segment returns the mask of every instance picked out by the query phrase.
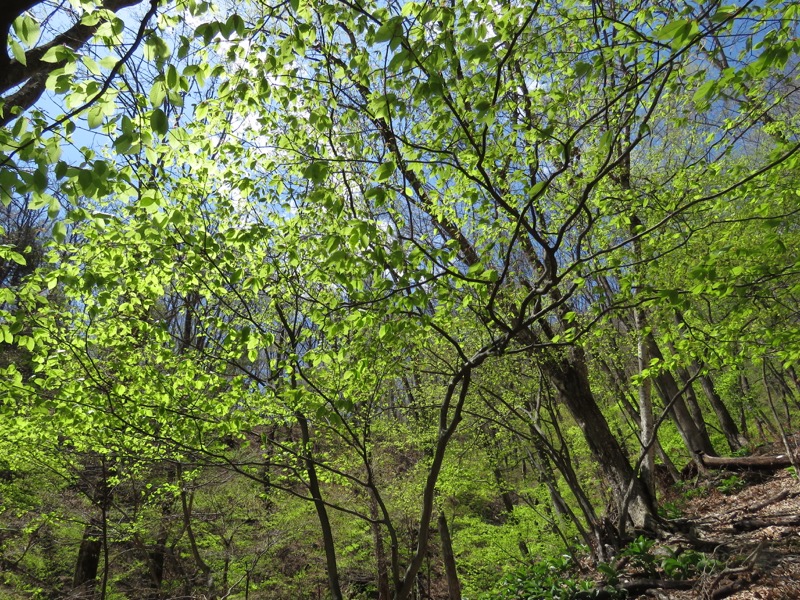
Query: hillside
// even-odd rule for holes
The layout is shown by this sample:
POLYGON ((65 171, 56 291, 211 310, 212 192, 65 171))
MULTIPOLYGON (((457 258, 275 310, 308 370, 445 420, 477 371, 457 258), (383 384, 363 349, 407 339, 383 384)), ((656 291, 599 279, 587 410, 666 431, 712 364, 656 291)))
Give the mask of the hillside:
MULTIPOLYGON (((685 486, 683 491, 672 491, 665 503, 673 511, 674 523, 688 529, 693 541, 681 534, 668 535, 652 545, 633 543, 613 565, 619 574, 619 587, 632 588, 636 581, 651 580, 653 587, 641 594, 628 597, 679 600, 730 598, 736 600, 788 600, 800 598, 800 484, 790 468, 774 472, 718 473, 708 479, 685 486), (668 577, 668 573, 680 575, 683 566, 687 579, 668 577), (702 559, 693 552, 699 547, 704 550, 702 559), (675 568, 668 564, 673 557, 675 568)), ((765 455, 779 451, 779 444, 759 449, 765 455)), ((609 578, 597 575, 601 584, 609 578)))

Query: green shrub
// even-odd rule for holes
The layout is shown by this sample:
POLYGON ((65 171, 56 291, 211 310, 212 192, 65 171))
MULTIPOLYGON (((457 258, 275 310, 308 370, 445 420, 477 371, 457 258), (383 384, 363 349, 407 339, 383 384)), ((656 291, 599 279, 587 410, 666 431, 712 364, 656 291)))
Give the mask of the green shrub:
POLYGON ((573 598, 576 593, 589 591, 596 586, 592 581, 582 580, 572 575, 573 561, 568 555, 563 556, 537 562, 519 567, 504 577, 494 591, 483 596, 483 600, 567 600, 573 598))

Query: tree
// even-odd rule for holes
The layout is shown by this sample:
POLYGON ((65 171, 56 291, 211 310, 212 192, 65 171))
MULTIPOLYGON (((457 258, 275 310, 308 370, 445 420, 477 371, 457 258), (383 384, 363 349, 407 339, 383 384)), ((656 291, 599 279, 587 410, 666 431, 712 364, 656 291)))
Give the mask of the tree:
MULTIPOLYGON (((531 440, 555 505, 568 513, 548 462, 572 485, 597 555, 635 530, 660 527, 651 486, 639 473, 657 433, 645 382, 652 378, 690 450, 711 450, 703 414, 691 414, 674 374, 691 359, 691 341, 667 334, 663 312, 679 306, 688 327, 699 318, 681 299, 696 292, 681 281, 666 287, 659 271, 703 232, 731 232, 728 221, 708 216, 719 205, 742 206, 766 218, 786 213, 754 204, 755 191, 766 189, 785 200, 780 174, 794 171, 799 148, 789 118, 776 113, 775 98, 794 95, 797 13, 773 0, 764 6, 642 2, 626 13, 611 3, 513 3, 488 9, 464 1, 435 7, 424 3, 257 3, 223 16, 204 3, 189 3, 186 15, 152 2, 135 38, 99 84, 52 71, 46 79, 74 108, 50 124, 35 112, 4 131, 8 154, 0 169, 8 198, 31 194, 34 207, 48 206, 57 222, 50 247, 51 269, 34 271, 11 297, 19 309, 2 313, 3 338, 33 353, 33 375, 8 367, 3 418, 27 423, 22 436, 61 435, 80 451, 138 456, 145 464, 192 457, 311 503, 317 516, 331 595, 344 597, 333 513, 355 516, 371 528, 378 563, 383 533, 389 540, 388 571, 379 583, 399 600, 410 597, 433 543, 431 527, 441 475, 466 418, 491 423, 494 402, 507 402, 513 421, 527 412, 531 440), (620 331, 633 311, 641 388, 639 457, 631 461, 596 389, 586 336, 607 319, 620 331), (397 522, 373 468, 382 443, 374 435, 397 410, 396 390, 407 393, 407 410, 434 420, 415 448, 423 453, 413 550, 400 550, 397 522), (601 519, 562 450, 551 443, 561 423, 542 424, 524 393, 509 365, 542 375, 537 390, 552 392, 560 419, 577 427, 611 497, 609 513, 601 519), (68 137, 85 110, 86 124, 107 139, 104 147, 61 160, 56 130, 68 137), (740 161, 742 140, 779 126, 789 129, 740 161), (743 46, 721 56, 719 40, 732 38, 743 46), (361 490, 359 502, 341 502, 342 490, 361 490), (497 371, 511 380, 500 386, 487 374, 497 371), (730 97, 749 109, 730 114, 730 97), (236 453, 254 443, 261 457, 236 453), (170 39, 166 32, 173 25, 187 27, 170 39), (52 289, 66 300, 49 302, 52 289)), ((182 490, 182 513, 192 556, 208 583, 213 570, 194 538, 190 502, 182 490)))
MULTIPOLYGON (((101 31, 101 26, 110 24, 116 36, 122 32, 123 22, 112 13, 124 8, 142 4, 144 0, 106 0, 102 2, 80 2, 80 12, 58 8, 49 12, 43 0, 11 0, 0 18, 0 45, 4 50, 0 55, 0 94, 3 94, 0 124, 6 125, 23 112, 35 105, 47 88, 48 76, 59 70, 66 74, 65 67, 77 58, 76 54, 99 32, 109 40, 109 32, 101 31), (59 31, 42 30, 41 23, 59 22, 65 20, 70 24, 59 31), (37 20, 31 13, 42 13, 37 20), (11 57, 5 52, 9 46, 12 52, 11 57)), ((157 0, 153 0, 150 5, 157 6, 157 0)), ((85 61, 92 61, 87 53, 85 61)))

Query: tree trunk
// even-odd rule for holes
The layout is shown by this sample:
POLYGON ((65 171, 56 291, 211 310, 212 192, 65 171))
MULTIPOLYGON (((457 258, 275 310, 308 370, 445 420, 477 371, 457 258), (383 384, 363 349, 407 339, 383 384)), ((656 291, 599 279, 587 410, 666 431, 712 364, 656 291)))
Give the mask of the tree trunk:
MULTIPOLYGON (((194 532, 192 521, 192 515, 193 493, 190 497, 186 490, 186 482, 180 481, 180 494, 183 522, 183 529, 187 536, 191 553, 197 567, 203 575, 202 587, 208 592, 208 597, 212 599, 216 597, 213 588, 214 584, 212 568, 202 559, 194 532)), ((178 468, 179 475, 181 473, 180 466, 178 468)))
MULTIPOLYGON (((639 411, 633 406, 627 396, 625 380, 626 376, 618 367, 609 365, 606 361, 598 358, 598 362, 603 370, 610 376, 616 392, 623 407, 629 415, 633 422, 639 424, 641 419, 639 411)), ((654 444, 655 452, 667 470, 674 484, 681 479, 680 473, 671 459, 664 450, 657 435, 657 430, 654 444)))
POLYGON ((692 377, 686 369, 680 367, 676 368, 677 380, 685 391, 684 395, 689 412, 694 422, 704 439, 708 439, 708 443, 711 444, 707 426, 705 422, 705 415, 700 405, 693 386, 693 381, 692 377))
POLYGON ((334 600, 343 600, 339 579, 335 547, 332 530, 325 503, 323 501, 316 471, 316 466, 311 455, 310 436, 307 419, 298 411, 296 415, 301 431, 306 472, 309 480, 308 484, 309 490, 314 502, 323 538, 323 543, 326 559, 326 566, 330 593, 334 600))
POLYGON ((378 596, 378 600, 390 600, 391 596, 389 580, 389 573, 387 560, 379 518, 379 509, 377 501, 374 495, 374 491, 370 489, 370 516, 372 520, 370 526, 373 538, 375 556, 377 572, 378 596))
POLYGON ((168 538, 168 533, 166 528, 162 522, 158 536, 153 547, 147 554, 150 567, 150 571, 153 591, 150 597, 153 599, 161 597, 161 588, 163 581, 166 559, 166 546, 168 538))
MULTIPOLYGON (((700 429, 690 413, 683 398, 681 390, 670 372, 665 371, 658 374, 655 379, 657 389, 665 405, 672 407, 670 413, 687 448, 693 457, 696 457, 696 452, 701 451, 708 455, 717 455, 704 428, 700 429)), ((663 356, 652 334, 647 335, 648 351, 651 357, 663 361, 663 356)), ((701 463, 694 458, 699 468, 703 468, 701 463)))
POLYGON ((738 381, 741 393, 740 414, 740 429, 745 435, 749 437, 748 430, 746 404, 748 404, 750 400, 750 387, 748 379, 744 373, 740 373, 738 381))
MULTIPOLYGON (((713 381, 709 375, 700 375, 699 380, 700 384, 708 400, 717 416, 722 431, 725 436, 731 451, 735 452, 742 448, 747 446, 748 442, 746 436, 741 433, 727 408, 719 395, 717 393, 713 381)), ((699 369, 699 365, 695 365, 695 368, 699 369)))
POLYGON ((649 355, 644 333, 645 325, 641 307, 636 307, 634 311, 634 321, 636 329, 637 343, 637 358, 638 372, 642 379, 639 384, 638 392, 639 406, 640 443, 643 454, 640 468, 641 478, 649 493, 655 498, 655 441, 658 441, 651 395, 651 378, 642 374, 649 366, 649 355))
MULTIPOLYGON (((73 580, 73 587, 78 588, 82 586, 90 590, 95 588, 101 557, 105 556, 107 564, 107 511, 110 505, 112 491, 108 484, 108 473, 105 460, 91 453, 87 457, 89 461, 84 471, 84 476, 89 482, 90 487, 87 493, 92 502, 92 510, 99 509, 101 513, 101 517, 92 516, 85 527, 78 553, 73 580)), ((105 587, 107 580, 107 569, 105 570, 100 594, 105 597, 105 587)))
MULTIPOLYGON (((734 452, 747 445, 749 441, 739 431, 728 409, 720 397, 717 393, 711 378, 707 373, 698 378, 704 392, 717 417, 722 431, 725 436, 729 446, 734 452)), ((674 315, 676 323, 680 328, 686 324, 682 311, 676 310, 674 315)), ((701 365, 696 361, 692 361, 692 367, 696 373, 701 373, 701 365)), ((686 382, 689 379, 684 378, 686 382)))
POLYGON ((100 523, 96 519, 92 519, 85 527, 77 558, 75 571, 73 579, 73 587, 78 588, 83 586, 89 589, 93 589, 96 583, 102 547, 102 543, 100 537, 100 523))
POLYGON ((542 362, 542 369, 557 391, 558 399, 569 411, 581 430, 593 456, 598 463, 611 490, 617 512, 626 511, 634 528, 652 529, 656 516, 652 497, 629 463, 621 447, 609 428, 608 423, 601 411, 591 390, 584 353, 579 347, 572 347, 568 355, 559 360, 549 357, 542 362))
POLYGON ((438 519, 438 526, 440 537, 442 544, 442 551, 448 591, 448 600, 461 600, 461 592, 452 545, 450 533, 444 513, 440 512, 438 519))
POLYGON ((795 387, 797 392, 800 392, 800 380, 793 366, 789 366, 787 369, 787 373, 788 373, 795 387))

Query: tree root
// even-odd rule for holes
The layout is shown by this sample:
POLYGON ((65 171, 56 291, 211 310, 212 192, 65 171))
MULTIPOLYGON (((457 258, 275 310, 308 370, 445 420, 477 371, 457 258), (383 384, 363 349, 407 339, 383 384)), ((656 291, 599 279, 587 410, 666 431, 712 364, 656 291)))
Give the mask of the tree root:
POLYGON ((798 495, 797 491, 791 494, 788 490, 784 490, 758 504, 746 508, 745 512, 751 513, 756 512, 770 505, 784 500, 791 497, 792 498, 798 495))
POLYGON ((722 600, 747 587, 759 579, 761 575, 758 571, 752 570, 748 567, 742 567, 733 569, 727 569, 718 575, 710 587, 713 589, 726 577, 733 575, 733 581, 721 587, 720 587, 705 596, 711 600, 722 600))

